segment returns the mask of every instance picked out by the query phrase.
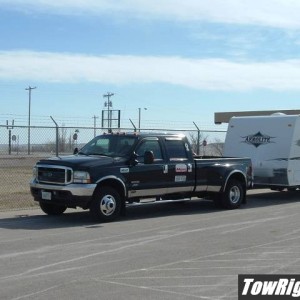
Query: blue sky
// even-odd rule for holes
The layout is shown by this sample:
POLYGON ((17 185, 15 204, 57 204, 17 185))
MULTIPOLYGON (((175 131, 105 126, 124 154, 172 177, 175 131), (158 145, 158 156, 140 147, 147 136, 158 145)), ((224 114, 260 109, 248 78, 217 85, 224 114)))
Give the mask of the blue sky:
POLYGON ((148 108, 142 111, 142 127, 160 127, 193 128, 193 120, 201 129, 214 129, 214 112, 248 110, 300 109, 300 1, 296 0, 162 0, 158 1, 142 0, 0 0, 0 123, 4 125, 7 119, 14 119, 17 125, 26 125, 28 113, 28 86, 37 87, 32 93, 32 125, 52 125, 50 114, 61 124, 72 126, 93 125, 93 115, 100 116, 104 105, 103 93, 111 92, 115 94, 111 99, 114 109, 121 109, 121 126, 130 127, 129 118, 137 125, 138 121, 138 108, 148 108))

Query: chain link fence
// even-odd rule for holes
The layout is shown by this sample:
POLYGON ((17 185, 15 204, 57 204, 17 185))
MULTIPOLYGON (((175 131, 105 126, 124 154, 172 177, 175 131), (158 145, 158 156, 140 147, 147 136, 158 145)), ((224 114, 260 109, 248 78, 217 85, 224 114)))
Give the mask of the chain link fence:
MULTIPOLYGON (((53 127, 27 126, 6 126, 0 125, 0 211, 8 210, 29 208, 37 205, 32 198, 29 187, 29 182, 32 176, 32 169, 36 162, 41 159, 56 156, 68 155, 72 154, 75 148, 80 148, 97 135, 107 132, 107 129, 91 127, 61 127, 57 126, 53 127)), ((181 129, 141 129, 141 132, 174 133, 178 133, 185 134, 189 139, 193 147, 193 151, 200 155, 222 155, 222 148, 225 138, 226 130, 182 130, 181 129)), ((132 128, 123 128, 121 129, 112 129, 113 132, 133 132, 132 128)))

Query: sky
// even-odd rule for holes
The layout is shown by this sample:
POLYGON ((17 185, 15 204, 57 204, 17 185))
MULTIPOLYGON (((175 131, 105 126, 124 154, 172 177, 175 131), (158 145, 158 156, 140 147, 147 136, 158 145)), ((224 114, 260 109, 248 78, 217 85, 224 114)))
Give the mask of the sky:
POLYGON ((137 127, 140 113, 141 128, 194 128, 193 121, 202 129, 214 129, 214 112, 264 110, 300 109, 300 0, 292 0, 145 0, 0 0, 0 125, 5 125, 7 120, 14 120, 16 125, 28 125, 29 97, 28 87, 37 87, 31 91, 31 125, 53 126, 50 115, 62 126, 93 126, 96 115, 99 127, 101 122, 101 112, 107 99, 102 96, 109 92, 115 94, 110 98, 114 109, 121 109, 121 127, 131 127, 130 118, 137 127))

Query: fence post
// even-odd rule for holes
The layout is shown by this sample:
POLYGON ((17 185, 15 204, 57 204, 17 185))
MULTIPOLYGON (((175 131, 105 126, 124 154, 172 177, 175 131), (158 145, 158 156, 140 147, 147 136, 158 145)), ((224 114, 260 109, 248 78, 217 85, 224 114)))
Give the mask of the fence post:
POLYGON ((137 129, 135 125, 131 119, 129 119, 131 123, 134 128, 134 132, 137 132, 137 129))
POLYGON ((197 126, 195 122, 193 122, 194 125, 197 129, 197 155, 200 155, 200 136, 201 136, 199 127, 197 126))
POLYGON ((9 129, 9 155, 11 155, 11 129, 9 129))
POLYGON ((55 124, 56 126, 56 155, 58 158, 58 154, 59 138, 59 129, 58 125, 54 119, 53 119, 51 115, 50 117, 55 124))
POLYGON ((8 121, 7 119, 6 124, 7 124, 6 126, 9 131, 9 138, 8 142, 9 148, 8 153, 9 151, 9 155, 11 155, 11 129, 13 129, 14 125, 14 121, 13 119, 12 124, 13 125, 9 126, 8 121))

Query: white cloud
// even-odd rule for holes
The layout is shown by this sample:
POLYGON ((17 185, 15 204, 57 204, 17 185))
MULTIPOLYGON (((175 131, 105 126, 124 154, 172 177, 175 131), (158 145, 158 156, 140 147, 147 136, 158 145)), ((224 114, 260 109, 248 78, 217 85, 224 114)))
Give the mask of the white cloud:
POLYGON ((180 57, 130 56, 94 56, 23 51, 7 52, 1 51, 0 56, 0 80, 27 80, 31 82, 60 82, 64 83, 93 82, 116 84, 164 83, 183 86, 195 89, 236 91, 243 90, 259 89, 282 90, 300 90, 300 60, 290 60, 275 62, 261 63, 253 62, 241 63, 220 59, 189 59, 180 57))
POLYGON ((87 14, 120 13, 122 16, 133 17, 174 19, 184 21, 201 21, 244 24, 250 24, 268 26, 282 28, 300 28, 300 0, 196 0, 162 0, 158 1, 144 0, 64 0, 57 1, 49 0, 0 0, 0 6, 10 9, 24 9, 28 11, 40 11, 56 13, 71 14, 75 13, 80 14, 87 14))

